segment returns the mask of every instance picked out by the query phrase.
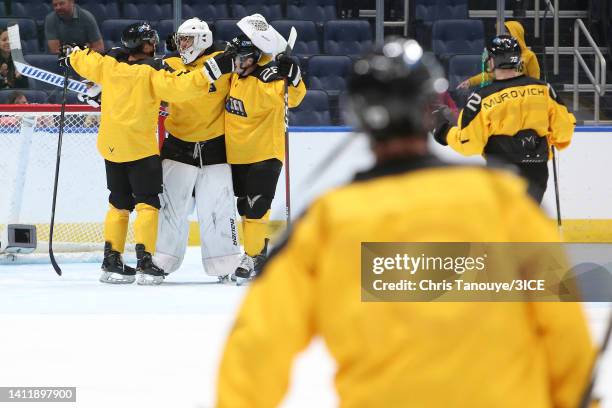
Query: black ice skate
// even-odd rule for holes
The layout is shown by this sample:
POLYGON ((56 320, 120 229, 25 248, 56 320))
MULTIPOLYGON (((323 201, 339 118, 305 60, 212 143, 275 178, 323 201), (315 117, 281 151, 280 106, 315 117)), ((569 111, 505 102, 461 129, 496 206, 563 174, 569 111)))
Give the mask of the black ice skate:
POLYGON ((154 264, 150 253, 145 251, 145 246, 142 244, 136 244, 137 268, 138 276, 137 285, 160 285, 164 280, 167 275, 163 270, 154 264))
POLYGON ((101 269, 103 272, 99 280, 101 283, 120 284, 130 284, 134 282, 136 273, 135 269, 124 264, 120 252, 112 250, 111 242, 105 242, 104 251, 104 257, 101 269))
POLYGON ((241 285, 251 279, 252 276, 254 276, 254 258, 245 253, 243 255, 239 265, 231 276, 230 279, 238 285, 241 285))
POLYGON ((254 260, 254 273, 253 275, 255 276, 260 274, 265 263, 267 259, 267 251, 269 239, 266 238, 264 247, 260 253, 253 258, 254 260))

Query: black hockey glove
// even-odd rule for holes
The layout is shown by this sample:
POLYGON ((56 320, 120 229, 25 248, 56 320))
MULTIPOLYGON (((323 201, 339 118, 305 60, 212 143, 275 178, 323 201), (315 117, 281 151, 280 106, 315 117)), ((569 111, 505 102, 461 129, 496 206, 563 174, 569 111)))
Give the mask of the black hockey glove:
POLYGON ((218 79, 223 75, 234 71, 234 56, 232 53, 228 53, 224 52, 224 53, 219 54, 212 58, 207 60, 203 68, 205 74, 209 79, 212 83, 218 79))
POLYGON ((169 52, 173 52, 177 51, 177 45, 175 41, 175 33, 169 33, 166 38, 165 42, 166 46, 166 48, 169 52))
POLYGON ((60 46, 58 57, 58 62, 61 67, 70 67, 69 60, 71 54, 75 51, 86 48, 85 47, 77 44, 71 43, 69 44, 64 44, 60 46))
POLYGON ((279 53, 276 58, 278 68, 278 72, 281 77, 287 78, 290 83, 294 86, 298 85, 301 79, 301 72, 299 66, 299 60, 295 57, 289 56, 284 53, 279 53))
POLYGON ((440 105, 432 112, 434 124, 434 128, 432 131, 435 140, 440 144, 446 146, 447 144, 447 134, 451 127, 451 123, 454 119, 453 115, 450 109, 445 105, 440 105))

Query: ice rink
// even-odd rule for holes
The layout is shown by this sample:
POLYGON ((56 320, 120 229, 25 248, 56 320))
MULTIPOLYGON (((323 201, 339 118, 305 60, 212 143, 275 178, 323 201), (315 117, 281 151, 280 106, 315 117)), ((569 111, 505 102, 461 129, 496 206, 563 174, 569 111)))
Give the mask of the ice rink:
MULTIPOLYGON (((61 264, 65 275, 59 279, 49 264, 31 265, 0 265, 0 386, 77 387, 77 404, 54 403, 52 407, 211 407, 214 401, 215 375, 224 340, 232 323, 234 315, 246 288, 219 284, 203 275, 198 248, 190 248, 183 267, 159 287, 121 286, 102 285, 98 281, 100 264, 86 263, 61 264)), ((334 366, 320 340, 315 340, 296 362, 291 390, 284 403, 284 407, 332 407, 338 405, 333 390, 334 366)), ((600 340, 606 322, 609 304, 588 304, 587 310, 595 338, 600 340)), ((609 397, 602 407, 612 408, 612 357, 608 355, 598 389, 609 397)), ((18 407, 41 406, 33 403, 0 404, 3 408, 14 405, 18 407)))

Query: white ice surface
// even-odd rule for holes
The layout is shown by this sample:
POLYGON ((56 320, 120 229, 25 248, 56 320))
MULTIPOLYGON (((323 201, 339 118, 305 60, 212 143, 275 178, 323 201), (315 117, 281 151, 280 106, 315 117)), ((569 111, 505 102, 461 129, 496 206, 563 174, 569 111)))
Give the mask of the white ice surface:
MULTIPOLYGON (((246 288, 217 284, 202 273, 198 248, 190 248, 183 267, 159 287, 113 286, 98 283, 99 264, 63 264, 63 277, 57 278, 50 265, 0 265, 0 386, 77 386, 77 404, 52 403, 52 407, 174 407, 204 408, 212 406, 214 400, 215 376, 224 341, 246 288)), ((308 350, 296 360, 291 388, 283 407, 332 407, 338 405, 333 389, 334 365, 320 340, 315 340, 308 350)), ((600 339, 608 312, 606 304, 589 304, 587 309, 595 338, 600 339)), ((608 395, 604 408, 612 408, 612 359, 608 355, 598 388, 608 395)), ((35 403, 0 404, 1 407, 41 407, 35 403)))

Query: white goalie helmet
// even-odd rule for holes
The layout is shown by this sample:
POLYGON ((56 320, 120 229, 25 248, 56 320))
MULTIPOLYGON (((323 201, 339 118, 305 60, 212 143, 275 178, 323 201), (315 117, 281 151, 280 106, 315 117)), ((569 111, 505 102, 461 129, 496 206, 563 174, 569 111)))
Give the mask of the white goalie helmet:
POLYGON ((253 43, 257 47, 264 53, 274 55, 284 51, 287 45, 287 41, 279 34, 275 28, 270 25, 262 15, 258 14, 254 14, 243 18, 236 24, 241 30, 253 43))
POLYGON ((175 35, 175 42, 183 63, 188 64, 192 62, 199 57, 201 53, 213 44, 213 38, 212 33, 207 23, 197 18, 190 18, 180 25, 175 35), (182 49, 181 46, 180 39, 184 37, 189 37, 193 38, 192 44, 182 49))

